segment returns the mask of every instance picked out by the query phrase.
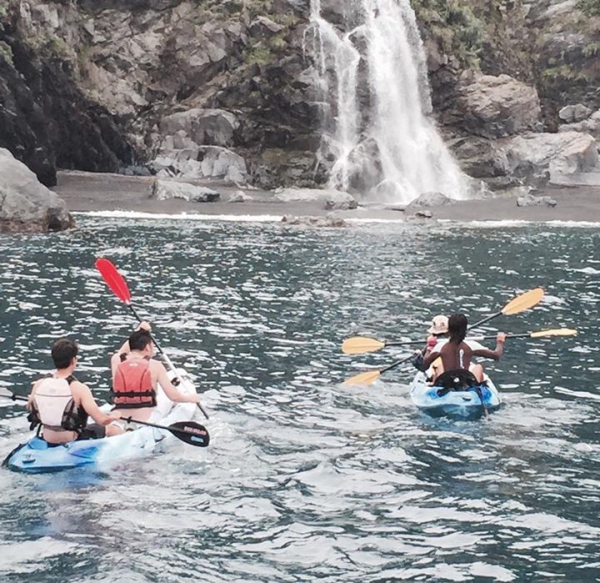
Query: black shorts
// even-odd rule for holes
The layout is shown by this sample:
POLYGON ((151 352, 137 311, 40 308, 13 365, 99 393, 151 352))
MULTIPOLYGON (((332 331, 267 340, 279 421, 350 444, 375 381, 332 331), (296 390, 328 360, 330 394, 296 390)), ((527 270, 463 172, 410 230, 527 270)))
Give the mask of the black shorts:
POLYGON ((105 438, 106 434, 106 427, 101 425, 95 424, 91 424, 86 426, 86 427, 79 431, 79 435, 76 441, 85 440, 105 438))

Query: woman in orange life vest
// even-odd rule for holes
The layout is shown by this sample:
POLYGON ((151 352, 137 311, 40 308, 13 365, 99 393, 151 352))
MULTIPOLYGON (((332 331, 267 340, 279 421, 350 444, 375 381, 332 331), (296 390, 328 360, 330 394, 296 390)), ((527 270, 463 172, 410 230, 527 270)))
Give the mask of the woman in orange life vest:
POLYGON ((168 398, 174 402, 183 402, 200 403, 200 396, 196 394, 186 395, 178 391, 168 378, 167 372, 163 364, 152 359, 154 348, 150 332, 150 327, 146 322, 142 322, 138 328, 111 359, 111 365, 113 382, 112 393, 112 402, 115 407, 114 411, 125 417, 131 416, 142 421, 148 421, 156 406, 156 390, 158 382, 168 398))
POLYGON ((119 427, 109 424, 120 419, 120 415, 114 412, 107 415, 99 409, 88 386, 78 381, 73 375, 77 363, 78 347, 76 343, 68 339, 59 339, 53 345, 51 353, 56 372, 41 379, 34 383, 27 406, 30 411, 28 418, 32 423, 32 427, 40 425, 42 438, 50 444, 62 444, 77 440, 92 439, 119 434, 123 431, 119 427), (96 424, 87 425, 88 416, 92 417, 96 424))
POLYGON ((468 326, 467 318, 462 314, 453 314, 448 321, 448 330, 450 337, 448 341, 442 345, 428 346, 424 356, 423 365, 425 371, 437 358, 441 358, 444 372, 434 380, 434 386, 446 386, 451 380, 455 385, 457 381, 464 388, 484 383, 484 371, 481 365, 471 366, 471 357, 476 356, 499 360, 503 353, 506 334, 500 332, 497 336, 496 350, 490 350, 483 347, 474 349, 465 339, 468 326))

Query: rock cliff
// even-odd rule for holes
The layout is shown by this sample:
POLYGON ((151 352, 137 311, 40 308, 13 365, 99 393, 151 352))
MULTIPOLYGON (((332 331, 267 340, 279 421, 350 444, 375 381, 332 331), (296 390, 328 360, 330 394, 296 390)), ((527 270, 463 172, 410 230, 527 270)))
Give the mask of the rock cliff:
MULTIPOLYGON (((29 166, 47 186, 53 184, 56 167, 100 171, 119 171, 220 178, 239 185, 248 182, 267 188, 283 185, 311 187, 327 181, 315 158, 320 138, 318 109, 315 103, 313 62, 304 50, 310 0, 9 0, 0 6, 0 144, 29 166)), ((581 170, 594 162, 595 143, 573 139, 572 131, 587 132, 598 126, 594 112, 599 111, 600 2, 594 0, 412 0, 427 53, 434 110, 438 123, 465 171, 488 182, 493 188, 502 188, 530 180, 537 184, 549 180, 558 167, 581 170), (528 143, 539 144, 538 134, 561 129, 552 142, 553 155, 533 157, 524 152, 528 143), (580 104, 589 114, 582 119, 561 119, 559 111, 580 104), (581 160, 570 165, 555 161, 562 156, 572 161, 579 144, 581 160), (517 143, 510 141, 520 136, 530 136, 517 143)), ((342 16, 343 7, 339 0, 322 0, 323 11, 333 24, 342 16)))

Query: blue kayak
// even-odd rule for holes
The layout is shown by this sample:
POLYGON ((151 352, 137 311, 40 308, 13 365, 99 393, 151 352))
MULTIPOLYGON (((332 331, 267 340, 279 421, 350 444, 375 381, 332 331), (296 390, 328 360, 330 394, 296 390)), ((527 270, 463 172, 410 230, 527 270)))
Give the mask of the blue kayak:
MULTIPOLYGON (((30 474, 51 473, 76 468, 93 466, 98 469, 109 467, 117 462, 146 455, 156 450, 158 444, 165 440, 175 439, 169 431, 146 426, 136 426, 132 423, 133 430, 111 437, 70 442, 65 444, 53 445, 38 437, 33 437, 10 453, 3 464, 11 470, 30 474)), ((173 423, 193 420, 197 410, 195 403, 172 403, 159 387, 157 394, 157 407, 150 421, 167 426, 173 423)), ((196 393, 195 387, 183 370, 183 381, 178 389, 189 394, 196 393)), ((108 405, 101 409, 111 409, 108 405)))
POLYGON ((499 408, 501 401, 499 393, 492 381, 486 376, 485 384, 476 387, 472 387, 467 390, 451 391, 439 394, 440 387, 436 387, 426 382, 426 375, 419 371, 415 376, 410 386, 410 397, 418 409, 433 417, 448 417, 460 420, 471 420, 480 418, 490 412, 499 408))

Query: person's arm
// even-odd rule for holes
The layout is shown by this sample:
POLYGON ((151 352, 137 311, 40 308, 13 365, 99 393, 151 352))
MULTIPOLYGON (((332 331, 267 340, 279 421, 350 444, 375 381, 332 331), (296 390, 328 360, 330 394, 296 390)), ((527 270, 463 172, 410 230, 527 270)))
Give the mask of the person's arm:
MULTIPOLYGON (((129 338, 123 344, 116 354, 128 354, 131 350, 129 344, 129 338)), ((151 327, 149 323, 145 321, 141 321, 136 330, 145 330, 151 333, 151 327)))
POLYGON ((476 356, 487 358, 495 360, 499 360, 503 354, 506 337, 506 333, 498 333, 497 337, 497 341, 495 350, 490 350, 485 348, 477 349, 472 352, 473 355, 476 356))
POLYGON ((200 396, 196 394, 187 395, 177 390, 170 380, 164 365, 156 361, 151 362, 156 368, 158 381, 169 399, 174 402, 181 402, 200 403, 200 396))
POLYGON ((98 406, 88 386, 82 383, 79 383, 74 387, 79 396, 81 405, 86 412, 97 424, 105 426, 110 424, 112 421, 119 420, 122 416, 118 413, 105 414, 98 406))
POLYGON ((425 370, 430 367, 430 366, 436 359, 440 357, 440 351, 431 351, 427 353, 426 354, 424 358, 423 365, 425 368, 425 370))

